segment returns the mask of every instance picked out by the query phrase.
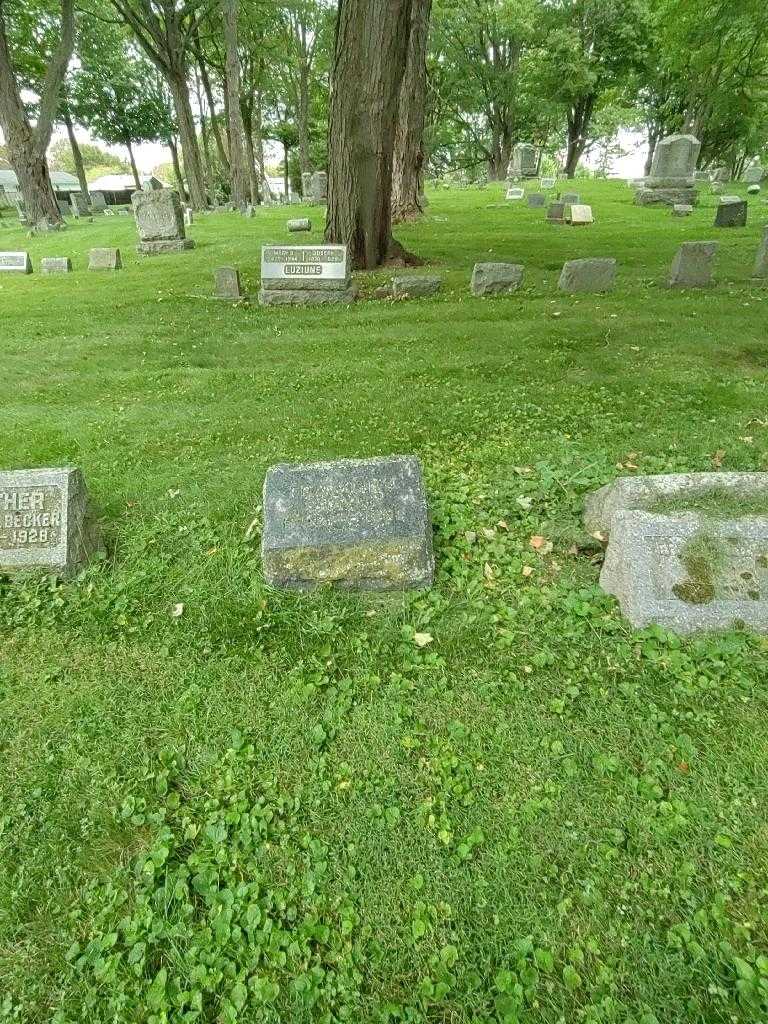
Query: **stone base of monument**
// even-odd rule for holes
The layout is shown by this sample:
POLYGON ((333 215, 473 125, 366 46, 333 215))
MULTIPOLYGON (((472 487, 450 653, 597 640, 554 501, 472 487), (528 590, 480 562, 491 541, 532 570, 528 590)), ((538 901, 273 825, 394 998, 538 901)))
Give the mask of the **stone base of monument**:
POLYGON ((266 581, 274 586, 307 590, 326 583, 347 590, 387 591, 426 588, 433 584, 434 566, 431 523, 419 460, 411 455, 393 457, 274 466, 266 475, 263 498, 264 518, 262 553, 266 581))
POLYGON ((611 538, 600 580, 603 590, 617 598, 623 614, 632 625, 640 628, 657 625, 685 634, 744 626, 768 634, 768 517, 717 518, 692 512, 669 515, 651 514, 639 511, 623 511, 615 514, 612 521, 611 538))
POLYGON ((259 304, 264 306, 285 305, 309 305, 350 304, 355 302, 358 296, 357 286, 348 281, 343 287, 327 288, 304 287, 300 288, 287 288, 282 286, 278 288, 262 287, 259 293, 259 304))
POLYGON ((94 554, 102 550, 100 531, 90 509, 85 481, 80 470, 73 468, 51 468, 0 472, 0 573, 12 576, 41 570, 67 579, 77 574, 94 554))
POLYGON ((195 241, 192 239, 185 238, 181 239, 146 241, 140 242, 137 246, 137 252, 142 255, 157 255, 177 253, 193 249, 195 248, 195 241))
POLYGON ((645 206, 660 204, 672 207, 676 206, 698 206, 698 193, 695 187, 651 187, 647 182, 635 192, 634 203, 638 205, 645 206))

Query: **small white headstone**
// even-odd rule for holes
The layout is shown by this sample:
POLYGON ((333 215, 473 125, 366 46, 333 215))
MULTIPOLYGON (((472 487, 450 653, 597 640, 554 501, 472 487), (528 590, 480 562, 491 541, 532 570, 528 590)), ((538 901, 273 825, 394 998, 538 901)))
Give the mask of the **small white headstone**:
POLYGON ((0 272, 15 272, 25 274, 32 274, 32 265, 30 257, 27 252, 0 252, 0 272))

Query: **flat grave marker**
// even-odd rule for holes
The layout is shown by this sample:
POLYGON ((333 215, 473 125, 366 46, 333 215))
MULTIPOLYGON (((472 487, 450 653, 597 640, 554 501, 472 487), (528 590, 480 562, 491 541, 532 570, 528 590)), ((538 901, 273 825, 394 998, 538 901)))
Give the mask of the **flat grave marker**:
POLYGON ((0 252, 0 272, 30 274, 33 272, 31 259, 28 252, 0 252))
POLYGON ((718 242, 687 242, 682 244, 673 262, 668 283, 671 288, 705 288, 711 286, 714 261, 718 247, 718 242))
POLYGON ((348 251, 346 245, 317 245, 297 246, 270 245, 262 247, 260 304, 264 305, 349 303, 356 299, 356 291, 352 283, 348 265, 348 251))
POLYGON ((116 248, 95 248, 90 250, 89 255, 89 264, 88 269, 94 271, 114 271, 122 269, 122 260, 120 250, 116 248))
POLYGON ((42 274, 51 274, 72 273, 72 263, 70 257, 47 257, 40 260, 40 270, 42 274))

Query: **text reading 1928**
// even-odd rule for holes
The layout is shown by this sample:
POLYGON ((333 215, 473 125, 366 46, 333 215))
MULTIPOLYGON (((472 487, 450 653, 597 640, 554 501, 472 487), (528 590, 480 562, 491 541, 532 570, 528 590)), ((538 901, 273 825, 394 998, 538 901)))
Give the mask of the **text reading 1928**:
POLYGON ((61 529, 61 488, 54 486, 43 486, 36 488, 25 488, 0 490, 0 550, 12 550, 22 548, 44 548, 55 547, 60 543, 61 529))

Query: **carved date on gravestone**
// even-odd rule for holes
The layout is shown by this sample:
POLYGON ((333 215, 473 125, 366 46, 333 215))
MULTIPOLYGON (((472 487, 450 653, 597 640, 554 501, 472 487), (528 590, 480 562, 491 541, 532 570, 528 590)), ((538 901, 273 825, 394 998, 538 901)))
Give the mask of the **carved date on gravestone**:
POLYGON ((0 490, 0 550, 11 551, 21 549, 44 549, 57 547, 61 540, 62 502, 61 490, 58 486, 47 485, 36 487, 28 487, 0 490))

